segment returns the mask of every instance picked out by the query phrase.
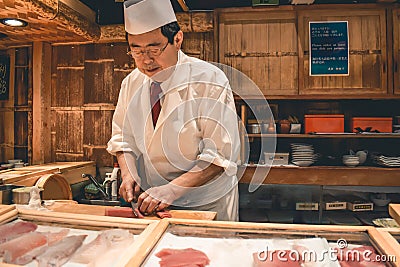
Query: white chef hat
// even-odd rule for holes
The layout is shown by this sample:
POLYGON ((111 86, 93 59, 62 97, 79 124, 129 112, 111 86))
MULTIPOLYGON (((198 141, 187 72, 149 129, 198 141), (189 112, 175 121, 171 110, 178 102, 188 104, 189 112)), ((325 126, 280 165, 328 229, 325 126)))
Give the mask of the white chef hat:
POLYGON ((177 21, 172 5, 170 0, 128 0, 124 2, 124 12, 125 30, 130 34, 136 35, 148 32, 156 29, 164 25, 172 22, 177 21))

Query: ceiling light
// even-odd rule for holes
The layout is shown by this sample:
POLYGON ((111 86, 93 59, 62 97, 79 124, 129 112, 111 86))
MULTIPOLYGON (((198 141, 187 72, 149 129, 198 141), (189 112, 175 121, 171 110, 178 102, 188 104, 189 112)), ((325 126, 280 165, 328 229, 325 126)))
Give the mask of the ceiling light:
POLYGON ((5 19, 1 19, 0 22, 5 25, 15 27, 23 27, 27 25, 28 23, 22 20, 13 18, 3 18, 5 19))

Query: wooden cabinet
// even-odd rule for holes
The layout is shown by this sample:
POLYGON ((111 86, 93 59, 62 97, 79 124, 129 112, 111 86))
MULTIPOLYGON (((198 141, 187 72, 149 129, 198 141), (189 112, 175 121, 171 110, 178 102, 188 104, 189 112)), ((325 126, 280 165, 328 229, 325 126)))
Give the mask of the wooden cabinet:
MULTIPOLYGON (((392 76, 392 72, 388 70, 389 63, 388 59, 392 54, 391 35, 387 33, 392 27, 392 19, 385 14, 392 11, 389 6, 374 4, 370 5, 320 5, 316 8, 312 6, 295 7, 289 6, 281 6, 277 8, 237 9, 223 9, 216 12, 216 20, 218 24, 218 61, 237 70, 249 77, 252 81, 244 77, 238 78, 239 72, 230 71, 233 90, 243 98, 259 94, 274 98, 299 95, 333 97, 337 98, 387 96, 392 94, 391 83, 387 82, 392 76), (309 76, 309 22, 348 21, 349 49, 349 76, 309 76)), ((396 93, 400 91, 400 79, 397 70, 397 63, 399 59, 399 9, 394 9, 393 27, 395 40, 394 45, 394 70, 396 93)))
POLYGON ((342 6, 337 8, 308 10, 300 11, 298 19, 299 23, 298 28, 300 43, 299 94, 304 95, 314 94, 323 95, 346 95, 387 94, 387 68, 386 21, 385 8, 376 6, 371 9, 362 9, 342 6), (309 76, 309 21, 348 21, 349 49, 349 76, 309 76))
POLYGON ((296 95, 298 92, 298 54, 296 20, 296 12, 286 9, 279 10, 275 9, 227 9, 217 13, 218 20, 219 48, 219 62, 238 70, 249 77, 247 78, 236 71, 228 72, 228 77, 231 73, 231 85, 234 92, 242 97, 261 95, 296 95))

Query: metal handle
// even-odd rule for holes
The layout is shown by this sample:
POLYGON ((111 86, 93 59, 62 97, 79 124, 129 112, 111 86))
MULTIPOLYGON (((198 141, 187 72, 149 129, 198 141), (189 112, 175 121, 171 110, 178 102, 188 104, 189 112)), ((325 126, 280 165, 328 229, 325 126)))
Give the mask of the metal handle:
POLYGON ((97 181, 91 174, 87 174, 83 173, 82 176, 82 178, 84 178, 88 177, 91 182, 93 183, 106 199, 109 199, 109 195, 104 191, 102 187, 97 181))

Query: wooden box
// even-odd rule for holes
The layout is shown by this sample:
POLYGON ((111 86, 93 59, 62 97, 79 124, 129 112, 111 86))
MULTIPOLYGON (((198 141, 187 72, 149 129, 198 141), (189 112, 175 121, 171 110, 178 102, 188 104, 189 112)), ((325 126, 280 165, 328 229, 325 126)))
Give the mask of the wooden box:
MULTIPOLYGON (((292 251, 298 245, 305 249, 317 253, 325 251, 323 247, 328 246, 327 250, 338 247, 343 244, 350 249, 360 245, 373 247, 378 256, 389 255, 397 256, 399 252, 394 249, 394 244, 383 239, 374 227, 366 226, 325 226, 319 225, 273 224, 234 222, 199 221, 164 219, 157 226, 152 235, 148 235, 146 241, 138 244, 139 248, 134 249, 139 253, 129 261, 128 266, 158 266, 160 258, 155 255, 164 249, 194 249, 205 253, 209 260, 209 266, 234 266, 249 267, 254 266, 254 260, 268 249, 268 253, 286 251, 292 251), (327 244, 317 249, 316 242, 327 244)), ((315 266, 327 266, 329 259, 319 257, 320 261, 315 266)), ((389 263, 395 266, 399 266, 399 257, 391 257, 397 261, 389 263)), ((332 261, 329 266, 339 266, 338 261, 332 261)), ((276 262, 273 266, 280 266, 276 262)))
POLYGON ((344 131, 344 115, 340 114, 336 114, 338 115, 305 115, 304 117, 304 121, 305 133, 343 133, 344 131))
POLYGON ((391 133, 392 131, 392 118, 390 117, 353 117, 351 121, 351 130, 354 132, 360 132, 354 128, 361 128, 363 131, 368 132, 373 132, 377 131, 383 133, 391 133), (369 128, 370 127, 369 131, 367 128, 369 128))
POLYGON ((270 153, 264 152, 265 163, 267 164, 274 165, 287 165, 289 161, 289 153, 270 153))

